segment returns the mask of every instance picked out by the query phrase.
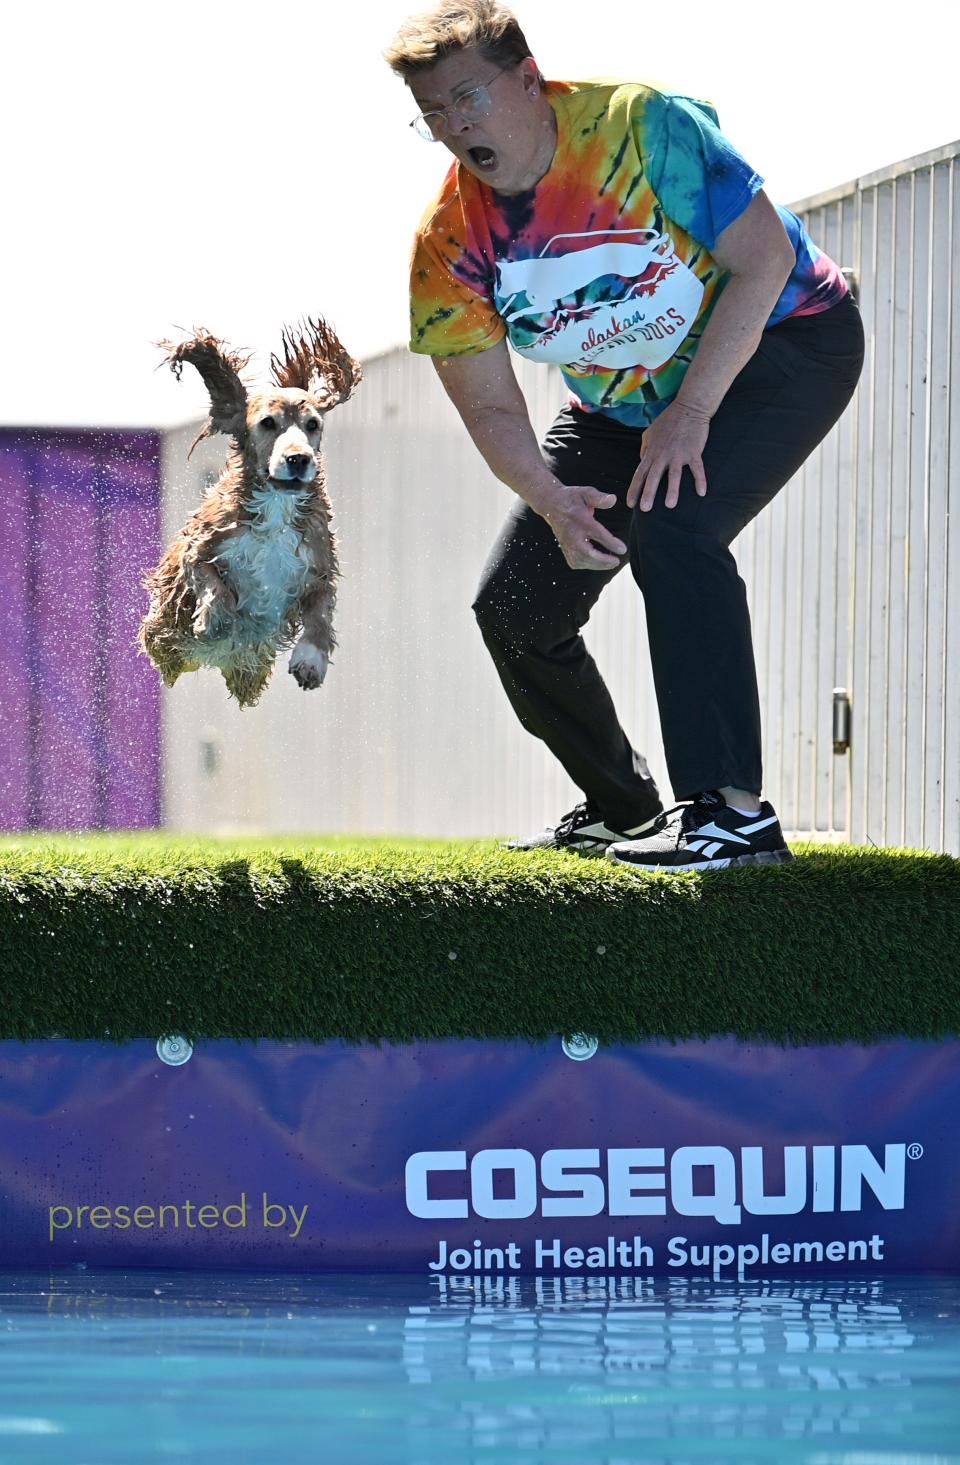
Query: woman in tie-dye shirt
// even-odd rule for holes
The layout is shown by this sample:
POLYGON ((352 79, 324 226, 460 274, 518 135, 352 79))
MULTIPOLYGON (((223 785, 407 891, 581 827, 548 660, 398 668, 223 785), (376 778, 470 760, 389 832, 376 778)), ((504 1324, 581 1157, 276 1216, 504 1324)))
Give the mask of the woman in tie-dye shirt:
POLYGON ((797 216, 767 200, 760 177, 726 140, 709 103, 635 82, 546 82, 515 19, 497 0, 448 0, 404 25, 386 55, 420 108, 413 128, 448 148, 455 160, 417 230, 411 270, 411 349, 432 356, 446 390, 490 469, 520 497, 488 561, 473 609, 506 691, 524 727, 545 741, 586 797, 555 826, 513 848, 554 847, 606 854, 634 870, 697 868, 790 858, 774 810, 761 799, 760 721, 747 604, 729 544, 822 440, 852 395, 862 362, 862 326, 841 271, 811 241, 797 216), (628 561, 643 595, 667 766, 681 808, 666 815, 643 758, 630 745, 579 632, 602 588, 628 561), (506 344, 525 357, 559 366, 571 396, 542 446, 537 446, 506 344))

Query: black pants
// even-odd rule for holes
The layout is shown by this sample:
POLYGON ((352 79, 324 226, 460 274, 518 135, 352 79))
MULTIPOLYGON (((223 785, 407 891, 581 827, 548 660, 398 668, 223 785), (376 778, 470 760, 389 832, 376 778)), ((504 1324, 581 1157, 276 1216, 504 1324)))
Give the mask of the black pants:
POLYGON ((617 496, 618 504, 595 515, 630 548, 617 570, 572 570, 547 523, 522 501, 511 512, 485 567, 473 609, 509 699, 524 727, 547 744, 572 779, 613 827, 633 827, 660 807, 656 788, 620 726, 610 695, 579 633, 600 593, 627 560, 644 597, 650 652, 668 771, 677 800, 728 785, 760 794, 762 777, 760 714, 746 591, 728 546, 791 477, 840 416, 853 394, 863 362, 863 331, 858 309, 849 296, 827 312, 788 320, 764 332, 758 350, 735 379, 712 420, 703 458, 708 495, 697 497, 689 469, 683 472, 678 506, 664 508, 665 479, 650 512, 627 509, 626 492, 640 457, 641 430, 571 406, 560 412, 543 444, 544 459, 562 483, 592 486, 617 496))

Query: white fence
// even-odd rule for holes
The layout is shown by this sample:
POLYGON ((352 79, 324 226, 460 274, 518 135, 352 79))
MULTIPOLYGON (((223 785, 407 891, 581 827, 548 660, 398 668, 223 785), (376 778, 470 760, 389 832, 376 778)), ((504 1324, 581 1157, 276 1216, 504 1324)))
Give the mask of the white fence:
MULTIPOLYGON (((765 724, 766 790, 790 830, 960 852, 960 423, 951 412, 951 386, 960 379, 960 299, 953 299, 960 239, 959 142, 795 205, 821 247, 858 277, 868 354, 858 395, 835 430, 794 480, 736 543, 740 567, 749 588, 765 724), (846 689, 852 706, 850 750, 833 753, 833 690, 846 689)), ((581 796, 541 745, 516 725, 469 610, 480 571, 512 496, 487 473, 425 361, 398 349, 365 363, 366 379, 356 398, 329 419, 328 478, 341 545, 338 651, 323 689, 304 695, 281 666, 259 708, 240 714, 213 673, 183 679, 166 699, 166 822, 179 829, 471 835, 525 831, 552 821, 581 796)), ((633 744, 643 750, 668 797, 639 593, 627 570, 606 590, 586 633, 633 744)), ((222 444, 202 444, 189 468, 184 461, 192 432, 183 429, 166 438, 169 529, 176 528, 220 457, 222 444)), ((545 427, 564 395, 558 374, 516 363, 537 429, 545 427)))
POLYGON ((740 559, 752 591, 761 653, 768 782, 792 827, 844 833, 856 841, 960 851, 960 426, 950 402, 960 378, 960 299, 954 299, 960 251, 960 143, 955 143, 798 205, 813 236, 831 256, 856 270, 867 337, 867 358, 857 398, 836 430, 742 543, 740 559), (831 684, 848 689, 853 707, 850 755, 832 755, 831 684))

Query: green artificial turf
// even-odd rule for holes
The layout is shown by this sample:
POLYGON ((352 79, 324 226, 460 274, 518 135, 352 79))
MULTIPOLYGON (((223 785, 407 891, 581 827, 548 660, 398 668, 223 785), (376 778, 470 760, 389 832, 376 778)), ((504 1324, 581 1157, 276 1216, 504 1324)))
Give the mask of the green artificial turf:
POLYGON ((605 862, 562 853, 508 853, 495 842, 358 838, 197 840, 162 836, 37 836, 0 839, 0 1038, 53 1037, 123 1039, 176 1032, 197 1038, 392 1041, 458 1036, 537 1039, 583 1029, 609 1041, 725 1034, 784 1042, 873 1041, 890 1036, 941 1037, 960 1033, 960 862, 948 856, 841 846, 799 846, 792 865, 643 878, 605 862))

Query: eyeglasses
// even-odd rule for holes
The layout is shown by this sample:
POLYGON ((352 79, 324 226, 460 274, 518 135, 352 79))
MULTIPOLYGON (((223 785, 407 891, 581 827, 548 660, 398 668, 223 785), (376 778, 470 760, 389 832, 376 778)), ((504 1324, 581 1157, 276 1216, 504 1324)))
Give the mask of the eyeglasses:
POLYGON ((420 114, 409 124, 418 136, 429 142, 441 141, 448 133, 450 124, 449 114, 454 112, 468 122, 488 115, 492 109, 492 100, 489 89, 494 80, 512 67, 502 67, 487 82, 469 90, 448 106, 420 114))

